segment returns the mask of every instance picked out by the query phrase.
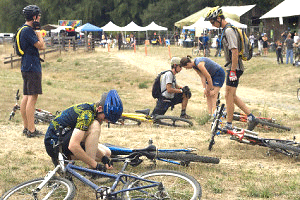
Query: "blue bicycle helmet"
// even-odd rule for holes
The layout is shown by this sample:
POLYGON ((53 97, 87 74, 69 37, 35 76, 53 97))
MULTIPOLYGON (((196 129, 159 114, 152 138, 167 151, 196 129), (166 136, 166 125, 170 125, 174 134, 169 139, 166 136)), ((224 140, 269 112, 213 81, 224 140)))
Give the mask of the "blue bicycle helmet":
POLYGON ((106 119, 114 123, 121 117, 123 111, 123 107, 121 99, 118 94, 116 90, 110 90, 107 95, 106 98, 103 108, 103 111, 105 115, 106 119))

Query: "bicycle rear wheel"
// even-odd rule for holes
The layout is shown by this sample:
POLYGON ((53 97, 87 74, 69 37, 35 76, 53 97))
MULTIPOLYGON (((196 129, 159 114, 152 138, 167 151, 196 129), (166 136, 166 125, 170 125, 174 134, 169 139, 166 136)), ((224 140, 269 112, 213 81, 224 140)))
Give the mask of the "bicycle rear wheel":
POLYGON ((289 156, 299 156, 300 152, 300 144, 292 141, 276 140, 272 140, 268 142, 270 148, 274 149, 274 150, 289 156))
POLYGON ((297 93, 297 97, 300 102, 300 88, 298 88, 297 93))
MULTIPOLYGON (((184 173, 175 171, 167 170, 156 170, 152 171, 148 171, 140 175, 141 178, 158 182, 162 182, 163 190, 161 190, 160 186, 135 190, 124 192, 122 199, 130 200, 151 199, 165 199, 188 200, 197 200, 201 199, 202 194, 201 187, 199 183, 196 179, 191 176, 184 173)), ((149 183, 145 181, 140 180, 136 180, 126 184, 125 187, 127 189, 149 185, 149 183)))
POLYGON ((63 178, 57 177, 52 177, 47 183, 41 190, 36 192, 36 197, 34 197, 33 191, 39 186, 44 179, 45 178, 40 178, 28 181, 20 184, 11 189, 4 194, 0 199, 2 200, 6 200, 35 199, 61 199, 70 200, 74 198, 76 193, 74 184, 68 180, 63 178), (46 196, 49 195, 48 197, 46 196))
POLYGON ((256 118, 256 121, 261 124, 264 125, 272 127, 281 129, 289 131, 292 129, 289 127, 287 127, 273 122, 267 121, 269 120, 260 119, 256 118))
POLYGON ((173 116, 157 115, 155 118, 154 123, 160 125, 170 126, 177 127, 188 127, 193 126, 193 124, 190 120, 178 117, 173 116))
POLYGON ((125 117, 120 117, 120 119, 114 124, 118 125, 133 126, 139 126, 141 123, 141 121, 137 119, 125 117))
POLYGON ((171 152, 168 153, 164 152, 157 152, 157 158, 165 159, 169 159, 173 160, 182 161, 183 163, 190 162, 194 162, 211 163, 217 164, 220 162, 219 158, 202 156, 191 153, 187 153, 171 152))

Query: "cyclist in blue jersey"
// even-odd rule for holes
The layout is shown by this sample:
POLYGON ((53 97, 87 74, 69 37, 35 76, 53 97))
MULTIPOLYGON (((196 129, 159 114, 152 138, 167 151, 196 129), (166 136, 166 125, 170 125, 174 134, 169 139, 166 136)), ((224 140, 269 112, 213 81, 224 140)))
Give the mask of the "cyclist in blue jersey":
POLYGON ((98 144, 101 131, 101 125, 103 121, 107 121, 116 122, 122 114, 123 110, 122 102, 116 90, 112 90, 103 94, 99 102, 95 103, 83 103, 72 106, 61 112, 50 124, 46 133, 44 141, 45 147, 48 154, 52 159, 54 165, 58 165, 58 149, 57 145, 60 128, 62 128, 63 142, 63 152, 67 159, 76 160, 80 160, 89 165, 93 169, 104 171, 108 168, 110 168, 109 161, 110 153, 111 153, 109 149, 103 145, 98 144), (101 162, 105 164, 105 166, 97 162, 101 162))
POLYGON ((216 103, 219 91, 223 85, 225 78, 225 72, 221 66, 215 62, 208 58, 204 57, 198 57, 193 60, 195 61, 192 61, 190 56, 186 56, 188 57, 183 57, 180 62, 181 66, 187 69, 191 69, 193 68, 197 73, 200 76, 204 92, 204 96, 205 95, 207 99, 208 112, 211 116, 216 108, 216 103))

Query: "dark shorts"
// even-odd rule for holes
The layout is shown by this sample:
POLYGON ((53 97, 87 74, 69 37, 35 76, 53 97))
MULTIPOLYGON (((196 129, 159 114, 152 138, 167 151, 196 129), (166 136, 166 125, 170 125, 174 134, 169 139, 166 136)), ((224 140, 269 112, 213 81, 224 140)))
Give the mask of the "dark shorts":
POLYGON ((31 95, 42 94, 42 73, 38 72, 22 72, 23 84, 23 95, 31 95))
POLYGON ((225 79, 225 72, 222 68, 220 69, 216 72, 212 78, 213 86, 218 87, 222 87, 224 83, 225 79))
MULTIPOLYGON (((48 136, 47 138, 49 139, 45 139, 44 142, 47 154, 51 157, 54 164, 55 165, 59 164, 58 163, 58 154, 59 150, 57 146, 55 147, 54 148, 53 144, 57 144, 57 138, 55 139, 50 139, 48 136)), ((64 155, 65 155, 67 159, 70 159, 70 156, 74 154, 68 149, 68 148, 71 136, 72 136, 73 130, 74 129, 69 129, 64 132, 63 133, 63 138, 62 151, 64 155)), ((46 134, 54 134, 52 129, 49 127, 46 134)), ((84 143, 81 143, 81 147, 85 150, 85 146, 84 143)))
POLYGON ((183 93, 175 93, 175 95, 173 99, 169 99, 161 98, 157 100, 157 104, 152 113, 152 115, 164 115, 167 111, 169 107, 172 107, 176 105, 177 104, 182 103, 183 95, 183 93))
POLYGON ((230 81, 229 78, 229 74, 230 70, 225 71, 227 72, 226 85, 229 86, 234 87, 238 87, 239 81, 239 79, 243 73, 243 71, 239 70, 236 71, 237 79, 236 81, 230 81))

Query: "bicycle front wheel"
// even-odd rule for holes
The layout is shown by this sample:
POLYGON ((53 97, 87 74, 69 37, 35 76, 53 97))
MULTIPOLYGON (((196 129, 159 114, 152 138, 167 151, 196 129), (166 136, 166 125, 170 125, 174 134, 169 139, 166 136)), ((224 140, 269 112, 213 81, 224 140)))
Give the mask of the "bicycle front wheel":
POLYGON ((173 116, 157 115, 155 118, 154 123, 160 125, 170 126, 177 127, 189 127, 193 126, 193 124, 190 120, 178 117, 173 116))
POLYGON ((126 117, 120 117, 120 119, 114 124, 118 125, 133 126, 139 126, 141 123, 141 121, 137 119, 126 117))
MULTIPOLYGON (((201 187, 199 183, 196 179, 191 176, 184 173, 175 171, 167 170, 155 170, 153 171, 149 171, 144 173, 140 175, 141 178, 162 183, 162 188, 160 186, 128 191, 123 194, 123 198, 127 200, 148 199, 165 199, 188 200, 197 200, 201 199, 202 194, 201 187)), ((141 180, 138 180, 127 183, 125 186, 126 189, 128 189, 150 185, 146 182, 141 180)))
POLYGON ((182 161, 183 163, 190 162, 194 162, 211 163, 217 164, 220 162, 219 158, 202 156, 191 153, 187 153, 171 152, 168 153, 164 152, 157 152, 157 158, 165 159, 169 159, 173 160, 182 161))
POLYGON ((270 148, 274 149, 274 150, 289 156, 299 156, 300 152, 300 144, 292 141, 277 140, 272 140, 268 142, 270 148))
POLYGON ((292 129, 289 127, 288 127, 272 122, 269 121, 264 119, 260 119, 256 118, 257 122, 263 125, 269 126, 272 127, 281 129, 289 131, 292 129))
POLYGON ((297 93, 297 97, 300 102, 300 88, 298 88, 297 93))
POLYGON ((75 196, 75 187, 73 183, 66 179, 58 177, 53 177, 53 178, 49 180, 45 186, 39 191, 33 192, 40 185, 44 179, 45 178, 41 178, 28 181, 20 184, 21 185, 16 186, 5 193, 0 199, 3 200, 8 200, 41 199, 50 199, 48 200, 57 199, 61 199, 70 200, 74 198, 75 196))

